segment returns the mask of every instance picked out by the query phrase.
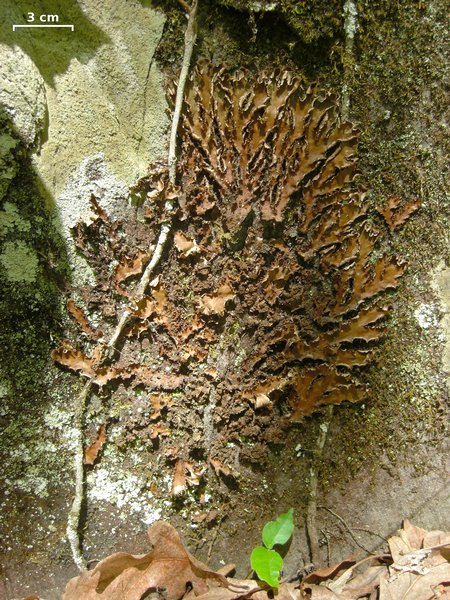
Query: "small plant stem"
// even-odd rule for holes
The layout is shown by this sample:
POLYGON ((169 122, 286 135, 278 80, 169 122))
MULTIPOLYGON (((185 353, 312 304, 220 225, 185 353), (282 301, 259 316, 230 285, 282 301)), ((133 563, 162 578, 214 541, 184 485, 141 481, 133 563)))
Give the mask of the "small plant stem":
POLYGON ((173 115, 170 135, 168 156, 169 178, 172 183, 175 183, 176 177, 176 168, 177 162, 176 153, 178 128, 181 114, 184 96, 184 91, 189 70, 190 63, 197 34, 196 27, 196 16, 198 4, 198 0, 193 0, 192 6, 189 12, 189 17, 185 35, 184 55, 177 89, 174 112, 173 115))
MULTIPOLYGON (((176 182, 176 173, 177 159, 176 155, 177 143, 177 135, 184 97, 184 93, 191 59, 196 38, 196 17, 198 1, 194 0, 192 7, 189 12, 189 17, 185 35, 185 45, 183 61, 178 83, 174 111, 172 119, 168 153, 169 179, 174 186, 176 182)), ((156 246, 151 259, 147 265, 139 283, 134 293, 134 300, 138 301, 142 299, 148 286, 152 274, 159 263, 167 240, 172 227, 170 220, 162 224, 156 246)), ((126 308, 122 314, 112 337, 108 344, 109 352, 112 354, 131 313, 130 308, 126 308)), ((166 209, 169 214, 174 208, 169 200, 166 204, 166 209)))
POLYGON ((344 5, 344 31, 345 39, 344 43, 343 66, 344 70, 343 77, 343 81, 341 99, 341 114, 344 121, 348 119, 350 106, 350 95, 349 84, 353 78, 354 62, 354 39, 357 27, 357 8, 354 0, 345 0, 344 5))
POLYGON ((329 406, 326 410, 326 416, 320 425, 319 433, 316 444, 310 469, 309 502, 308 500, 306 519, 306 529, 310 550, 310 555, 311 561, 316 567, 320 562, 320 552, 316 521, 317 511, 318 481, 318 473, 322 456, 333 411, 333 407, 329 406))
MULTIPOLYGON (((320 563, 320 552, 316 521, 317 511, 318 477, 319 462, 322 456, 327 434, 333 415, 333 406, 327 408, 327 415, 322 423, 316 446, 310 471, 310 491, 306 519, 306 530, 310 548, 310 554, 312 563, 316 565, 320 563)), ((357 8, 354 0, 345 0, 344 5, 344 31, 345 41, 343 62, 344 64, 343 82, 341 96, 341 117, 343 121, 348 119, 350 107, 350 100, 349 83, 353 77, 354 59, 354 39, 357 27, 357 8)))
MULTIPOLYGON (((84 419, 88 398, 94 383, 89 379, 75 401, 74 422, 76 430, 76 435, 74 456, 75 470, 75 487, 72 505, 69 512, 66 532, 74 561, 79 570, 83 572, 87 569, 87 564, 82 554, 79 529, 84 495, 85 479, 84 456, 84 419)), ((175 185, 177 160, 176 156, 177 134, 184 96, 184 91, 196 37, 196 16, 198 1, 194 0, 189 12, 189 16, 185 36, 185 45, 183 61, 177 89, 175 107, 173 115, 168 153, 169 176, 171 183, 175 185)), ((161 259, 165 245, 172 227, 171 219, 162 224, 157 243, 151 259, 146 267, 133 296, 134 302, 142 299, 150 281, 151 276, 161 259)), ((97 362, 97 366, 101 366, 104 361, 113 357, 116 350, 116 346, 126 324, 133 311, 128 306, 122 313, 109 341, 104 347, 97 362)), ((165 205, 169 213, 173 210, 173 205, 169 200, 165 205)))
POLYGON ((73 501, 69 513, 66 531, 74 562, 80 571, 87 571, 87 564, 82 554, 79 532, 80 518, 84 495, 84 483, 85 479, 84 462, 84 416, 86 404, 92 385, 92 381, 90 380, 85 383, 82 391, 77 398, 75 404, 75 429, 76 433, 74 459, 75 473, 75 487, 73 501))

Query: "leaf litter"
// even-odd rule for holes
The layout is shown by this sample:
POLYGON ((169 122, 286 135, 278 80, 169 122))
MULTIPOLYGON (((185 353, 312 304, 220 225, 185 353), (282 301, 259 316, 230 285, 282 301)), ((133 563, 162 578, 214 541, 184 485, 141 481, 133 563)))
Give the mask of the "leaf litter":
POLYGON ((369 556, 357 562, 349 559, 332 566, 316 570, 299 581, 282 581, 275 596, 271 587, 255 580, 240 580, 227 576, 234 568, 234 564, 215 571, 193 557, 185 547, 177 531, 169 524, 163 521, 156 522, 147 530, 151 548, 148 554, 138 555, 118 552, 100 561, 92 570, 70 580, 65 589, 63 600, 140 600, 153 592, 154 596, 171 600, 237 600, 251 597, 257 600, 324 600, 446 600, 450 597, 450 532, 426 531, 405 520, 402 529, 388 540, 389 550, 383 554, 369 556))

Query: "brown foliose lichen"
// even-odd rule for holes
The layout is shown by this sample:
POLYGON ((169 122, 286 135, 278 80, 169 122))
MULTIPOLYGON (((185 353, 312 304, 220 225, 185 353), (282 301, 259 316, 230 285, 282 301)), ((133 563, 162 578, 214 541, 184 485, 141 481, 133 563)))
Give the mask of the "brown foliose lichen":
MULTIPOLYGON (((94 348, 90 356, 68 345, 53 353, 55 360, 93 379, 103 393, 117 383, 144 393, 148 401, 147 418, 127 425, 153 444, 158 443, 166 456, 194 472, 188 457, 211 458, 214 469, 224 470, 226 443, 282 443, 286 427, 326 405, 360 401, 366 390, 358 378, 358 371, 372 360, 374 344, 383 334, 387 307, 379 301, 384 291, 396 288, 404 268, 396 259, 378 252, 377 243, 381 234, 368 213, 364 191, 358 186, 356 149, 358 132, 351 123, 340 121, 336 98, 302 86, 296 76, 280 70, 255 76, 244 70, 226 70, 201 62, 194 68, 187 88, 182 123, 177 190, 170 186, 166 168, 156 164, 134 190, 143 197, 146 225, 139 221, 112 222, 93 197, 91 222, 76 227, 77 243, 99 273, 98 291, 84 290, 85 305, 101 314, 105 338, 122 303, 133 302, 133 283, 142 271, 150 245, 154 244, 168 196, 178 195, 173 241, 146 296, 135 305, 116 364, 97 367, 95 350, 99 337, 79 308, 72 306, 71 312, 94 348)), ((261 447, 251 449, 261 461, 261 447)))

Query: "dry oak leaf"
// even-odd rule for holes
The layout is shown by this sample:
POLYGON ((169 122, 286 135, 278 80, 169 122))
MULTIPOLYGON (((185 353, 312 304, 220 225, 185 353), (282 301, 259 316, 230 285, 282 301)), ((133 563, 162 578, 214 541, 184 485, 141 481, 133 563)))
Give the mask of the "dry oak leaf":
POLYGON ((380 580, 380 587, 379 600, 430 600, 436 598, 450 598, 450 566, 448 549, 450 548, 450 532, 434 531, 429 532, 413 525, 406 519, 398 535, 389 539, 389 545, 394 562, 380 580), (437 591, 443 586, 445 596, 437 591))
POLYGON ((439 531, 429 532, 413 525, 406 519, 399 533, 388 540, 393 562, 390 566, 382 565, 370 566, 358 575, 353 576, 354 570, 364 562, 376 558, 385 560, 390 555, 370 556, 356 563, 350 562, 349 567, 342 573, 345 563, 317 571, 307 576, 300 585, 302 598, 310 600, 357 600, 363 598, 382 600, 428 600, 450 598, 450 533, 439 531))
POLYGON ((300 593, 297 584, 291 583, 282 583, 279 587, 275 597, 273 594, 273 590, 260 587, 255 580, 238 580, 229 578, 229 588, 219 587, 215 587, 211 589, 205 594, 196 597, 192 590, 184 597, 184 600, 214 600, 236 600, 244 598, 250 598, 254 600, 269 600, 274 597, 278 600, 301 600, 300 593))
POLYGON ((124 552, 116 553, 99 562, 94 569, 70 580, 67 585, 62 600, 140 600, 148 591, 166 589, 166 600, 177 600, 185 595, 188 582, 196 596, 208 593, 210 586, 220 585, 228 587, 229 583, 224 576, 211 570, 205 565, 193 557, 185 548, 179 535, 173 527, 164 521, 158 521, 149 528, 148 535, 152 549, 148 554, 135 556, 124 552))
POLYGON ((313 584, 308 585, 308 590, 307 594, 300 597, 302 598, 312 600, 356 600, 359 596, 352 596, 342 593, 337 593, 325 587, 319 585, 313 584))
POLYGON ((300 586, 301 598, 311 600, 352 600, 358 597, 332 591, 328 586, 342 571, 352 567, 356 561, 348 559, 334 565, 317 570, 311 573, 304 578, 300 586))

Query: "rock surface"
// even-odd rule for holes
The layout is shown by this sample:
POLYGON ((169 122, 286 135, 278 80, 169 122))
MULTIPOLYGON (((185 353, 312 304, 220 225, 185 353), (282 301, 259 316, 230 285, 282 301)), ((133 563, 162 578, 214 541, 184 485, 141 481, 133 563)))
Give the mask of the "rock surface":
POLYGON ((47 115, 47 105, 44 81, 38 69, 29 56, 19 46, 10 47, 4 44, 0 44, 0 78, 1 82, 0 91, 0 103, 11 120, 21 139, 28 146, 34 144, 38 136, 44 127, 47 115))
MULTIPOLYGON (((118 217, 127 206, 128 187, 156 156, 164 156, 166 121, 165 87, 155 61, 155 49, 162 34, 165 16, 150 5, 167 10, 168 26, 157 55, 169 57, 168 65, 180 64, 186 19, 177 0, 77 0, 46 0, 45 10, 76 30, 12 30, 12 23, 24 23, 27 15, 14 0, 7 0, 2 7, 5 27, 0 56, 3 90, 0 100, 8 120, 0 139, 0 195, 7 195, 0 211, 0 280, 5 292, 0 299, 0 396, 1 458, 0 541, 4 552, 5 578, 0 584, 0 598, 18 598, 32 594, 50 600, 60 598, 68 577, 77 574, 66 539, 66 522, 73 491, 73 401, 84 382, 51 364, 50 351, 70 329, 64 292, 89 282, 92 273, 76 254, 69 236, 70 227, 90 212, 89 197, 93 192, 106 210, 118 217), (68 260, 71 272, 60 267, 68 260)), ((408 515, 420 526, 445 529, 449 503, 444 419, 448 398, 445 370, 449 371, 448 214, 444 191, 448 166, 445 160, 444 61, 447 33, 444 0, 353 3, 358 9, 354 57, 344 70, 341 61, 345 34, 341 0, 279 1, 265 4, 240 0, 202 3, 197 56, 233 65, 247 64, 257 71, 281 65, 335 93, 340 91, 347 76, 351 118, 361 124, 360 166, 374 208, 394 194, 406 202, 421 197, 421 209, 393 237, 396 254, 406 259, 409 265, 399 294, 391 296, 395 314, 377 363, 366 373, 373 391, 365 403, 336 409, 319 467, 319 523, 322 559, 338 560, 357 550, 348 529, 328 508, 344 519, 364 546, 375 549, 408 515), (285 10, 295 4, 299 13, 285 10)), ((323 422, 321 416, 309 419, 291 433, 282 449, 274 449, 268 468, 251 471, 232 488, 224 475, 211 476, 201 496, 194 490, 183 499, 170 499, 172 462, 158 461, 169 473, 156 482, 157 447, 128 439, 147 417, 149 405, 145 394, 122 389, 114 402, 93 395, 86 443, 91 442, 106 410, 113 423, 98 463, 90 468, 87 479, 88 516, 83 549, 87 559, 100 559, 115 550, 146 551, 146 524, 163 517, 183 531, 195 555, 215 566, 232 559, 244 573, 252 546, 259 544, 263 523, 294 505, 297 529, 287 564, 287 576, 309 560, 304 524, 314 450, 323 422), (127 433, 122 424, 134 425, 127 433)), ((137 355, 147 361, 154 345, 146 339, 137 355)), ((91 325, 98 325, 98 313, 88 314, 91 325)))
MULTIPOLYGON (((44 142, 34 160, 37 172, 52 197, 57 197, 64 188, 70 175, 86 157, 103 152, 111 171, 129 185, 144 172, 149 161, 162 153, 164 146, 164 133, 167 125, 165 96, 162 77, 153 60, 155 50, 162 34, 164 15, 136 1, 83 0, 73 7, 62 1, 46 2, 46 15, 58 15, 59 24, 73 24, 75 29, 20 29, 7 31, 1 50, 1 61, 7 86, 0 96, 0 102, 5 104, 24 140, 28 143, 33 142, 39 129, 44 126, 46 110, 49 118, 44 142)), ((25 24, 24 14, 19 5, 10 0, 3 9, 5 24, 25 24)), ((40 13, 35 12, 34 20, 39 23, 40 13)))

